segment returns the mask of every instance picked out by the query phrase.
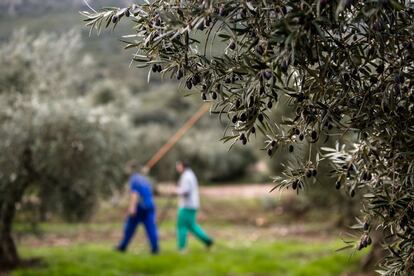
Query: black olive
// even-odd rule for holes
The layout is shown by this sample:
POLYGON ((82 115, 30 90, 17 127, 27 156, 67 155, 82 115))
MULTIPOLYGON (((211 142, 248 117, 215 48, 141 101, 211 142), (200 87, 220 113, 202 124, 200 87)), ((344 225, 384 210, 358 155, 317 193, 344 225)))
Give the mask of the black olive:
POLYGON ((299 136, 299 140, 302 141, 303 141, 304 137, 304 135, 302 132, 299 136))
POLYGON ((241 134, 239 139, 241 140, 243 145, 246 145, 247 141, 247 139, 244 133, 241 134))
POLYGON ((311 136, 312 140, 316 140, 318 138, 318 134, 317 131, 314 130, 311 132, 311 136))
POLYGON ((253 126, 250 131, 252 131, 250 132, 254 134, 256 131, 255 127, 253 126))
POLYGON ((269 80, 272 76, 272 72, 269 70, 264 70, 266 71, 262 71, 262 75, 264 79, 265 78, 267 80, 269 80))
POLYGON ((237 123, 238 119, 237 115, 234 115, 232 118, 232 122, 233 124, 237 123))
POLYGON ((201 81, 201 79, 199 75, 198 74, 194 75, 191 79, 192 83, 194 86, 198 85, 201 81))
POLYGON ((364 172, 362 176, 362 178, 365 182, 367 179, 367 172, 364 172))
POLYGON ((212 95, 212 99, 215 100, 216 100, 218 96, 216 92, 213 92, 212 95))
POLYGON ((317 173, 317 171, 318 170, 314 169, 312 171, 312 176, 315 177, 316 177, 317 173))
POLYGON ((162 66, 161 65, 157 65, 157 71, 160 72, 162 71, 162 66))
POLYGON ((176 77, 179 81, 183 76, 183 72, 180 68, 180 70, 178 70, 176 74, 176 77))
POLYGON ((263 122, 264 118, 263 114, 260 113, 258 116, 258 120, 261 122, 263 122))
POLYGON ((130 12, 129 9, 126 9, 124 13, 125 16, 128 17, 130 16, 130 12))
POLYGON ((349 81, 350 77, 348 73, 345 73, 343 76, 343 77, 345 81, 349 81))
POLYGON ((383 73, 385 68, 384 69, 384 64, 379 64, 376 69, 376 71, 378 74, 382 74, 383 73))
POLYGON ((273 105, 272 102, 273 101, 269 101, 267 104, 267 108, 270 109, 271 109, 273 105))
POLYGON ((245 122, 247 120, 247 116, 246 113, 242 113, 240 116, 240 120, 243 122, 245 122))
POLYGON ((242 19, 245 19, 246 17, 246 12, 243 8, 243 11, 242 9, 240 15, 242 19))
POLYGON ((192 87, 192 83, 191 79, 189 79, 186 81, 186 85, 188 89, 191 89, 192 87))
POLYGON ((234 41, 233 41, 229 44, 229 48, 232 50, 235 50, 236 49, 236 45, 234 41))
POLYGON ((239 99, 238 98, 235 104, 236 109, 238 109, 239 108, 241 104, 239 99))
POLYGON ((309 179, 312 175, 312 171, 311 170, 307 170, 306 173, 306 175, 309 179))
POLYGON ((151 68, 152 70, 152 72, 157 72, 158 70, 158 66, 155 64, 153 64, 151 68))
POLYGON ((119 17, 117 16, 113 16, 112 19, 112 23, 114 24, 118 22, 119 17))
POLYGON ((219 15, 223 17, 227 15, 227 14, 223 6, 219 8, 219 15))
POLYGON ((267 151, 268 156, 272 156, 273 153, 272 148, 269 148, 267 151))
POLYGON ((288 70, 288 64, 286 61, 282 63, 280 67, 281 71, 286 74, 288 70))
POLYGON ((209 27, 211 23, 211 18, 209 17, 208 16, 205 20, 204 25, 205 23, 205 27, 209 27))
POLYGON ((306 98, 305 97, 303 93, 299 93, 297 99, 298 102, 304 102, 302 101, 306 98))
POLYGON ((255 48, 256 53, 261 56, 262 54, 263 56, 264 51, 262 46, 261 45, 257 45, 255 48))
POLYGON ((274 147, 275 147, 276 143, 276 141, 274 139, 271 143, 271 146, 274 147))
POLYGON ((298 184, 299 180, 296 180, 292 183, 292 187, 295 191, 298 186, 298 184))
POLYGON ((403 83, 405 79, 404 75, 401 73, 399 73, 395 75, 394 78, 395 82, 398 83, 403 83))
POLYGON ((368 56, 372 56, 375 52, 375 48, 373 47, 371 47, 368 51, 368 56))
POLYGON ((207 96, 206 93, 202 93, 202 100, 205 101, 207 100, 207 96))
POLYGON ((350 193, 350 196, 353 197, 355 196, 355 191, 353 188, 350 193))
POLYGON ((341 187, 341 182, 339 181, 337 181, 335 185, 335 187, 338 191, 341 187))
POLYGON ((161 21, 160 18, 157 18, 155 21, 155 26, 160 26, 161 25, 161 21))
POLYGON ((363 226, 363 228, 366 232, 369 228, 369 225, 366 221, 363 226))
POLYGON ((294 150, 294 146, 293 145, 289 145, 289 149, 288 147, 289 152, 293 152, 294 150))
POLYGON ((294 132, 296 135, 300 135, 300 133, 301 133, 299 129, 295 128, 294 131, 294 132))

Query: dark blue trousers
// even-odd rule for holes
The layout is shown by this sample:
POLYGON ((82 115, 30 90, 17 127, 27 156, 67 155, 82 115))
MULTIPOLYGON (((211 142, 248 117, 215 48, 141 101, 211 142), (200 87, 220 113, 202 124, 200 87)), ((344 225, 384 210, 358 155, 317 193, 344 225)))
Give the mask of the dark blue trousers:
POLYGON ((151 248, 151 252, 154 254, 159 253, 158 236, 156 221, 156 213, 155 208, 148 209, 144 209, 138 206, 136 216, 130 216, 126 219, 124 229, 124 235, 117 248, 123 251, 127 249, 128 245, 134 234, 137 227, 140 223, 144 224, 148 240, 149 240, 151 248))

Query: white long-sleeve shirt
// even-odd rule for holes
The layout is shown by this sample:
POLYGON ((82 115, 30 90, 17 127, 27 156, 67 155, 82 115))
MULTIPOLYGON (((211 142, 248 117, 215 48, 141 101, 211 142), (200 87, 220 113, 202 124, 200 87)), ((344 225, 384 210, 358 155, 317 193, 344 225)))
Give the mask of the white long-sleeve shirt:
POLYGON ((200 202, 198 188, 198 182, 196 177, 194 173, 191 169, 187 168, 181 175, 178 182, 179 205, 180 208, 198 209, 200 206, 200 202))

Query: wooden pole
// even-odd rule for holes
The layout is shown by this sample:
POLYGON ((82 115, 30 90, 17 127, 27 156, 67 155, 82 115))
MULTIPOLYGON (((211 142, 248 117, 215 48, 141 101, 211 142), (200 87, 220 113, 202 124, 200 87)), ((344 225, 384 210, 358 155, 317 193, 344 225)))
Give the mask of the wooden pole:
POLYGON ((188 119, 182 127, 163 145, 152 157, 145 165, 143 169, 144 173, 148 173, 162 158, 182 137, 210 108, 210 103, 204 103, 194 115, 188 119))

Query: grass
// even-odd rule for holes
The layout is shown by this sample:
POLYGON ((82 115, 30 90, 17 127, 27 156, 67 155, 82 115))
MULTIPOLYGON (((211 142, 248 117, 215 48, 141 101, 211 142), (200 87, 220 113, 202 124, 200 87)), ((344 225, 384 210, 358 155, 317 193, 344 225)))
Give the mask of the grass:
POLYGON ((45 265, 38 268, 23 269, 15 271, 12 275, 114 275, 169 275, 173 276, 216 275, 298 275, 337 275, 355 268, 362 253, 351 256, 349 252, 339 253, 334 251, 342 244, 338 241, 320 242, 301 242, 289 240, 273 242, 224 241, 220 241, 210 253, 194 241, 190 241, 191 245, 188 251, 183 255, 176 252, 173 239, 163 243, 162 253, 157 256, 152 256, 147 253, 147 248, 142 244, 137 247, 136 244, 128 253, 123 254, 112 251, 109 245, 103 244, 93 244, 73 245, 64 247, 22 248, 21 253, 25 258, 40 257, 44 258, 45 265))
MULTIPOLYGON (((287 211, 277 212, 280 208, 296 198, 288 198, 270 202, 261 198, 243 198, 235 196, 230 199, 203 196, 203 208, 199 215, 199 220, 206 231, 215 238, 216 244, 211 252, 206 251, 201 244, 190 238, 188 250, 184 256, 177 252, 175 242, 175 208, 171 208, 166 220, 160 225, 161 255, 151 257, 142 226, 140 227, 129 251, 123 255, 112 250, 113 245, 120 239, 123 215, 126 207, 126 200, 120 200, 121 205, 113 205, 103 202, 98 212, 89 223, 68 224, 58 220, 53 220, 39 225, 39 236, 35 237, 30 233, 30 227, 21 220, 14 225, 14 233, 19 237, 19 252, 24 259, 41 258, 43 266, 23 268, 13 271, 12 275, 136 275, 195 276, 199 275, 226 276, 315 275, 340 275, 358 269, 358 264, 365 251, 355 254, 351 251, 335 252, 344 245, 339 238, 341 230, 332 228, 330 221, 336 218, 329 212, 314 211, 300 217, 287 211), (256 218, 261 218, 266 224, 257 223, 256 218)), ((168 202, 161 197, 157 202, 160 212, 168 202)))

